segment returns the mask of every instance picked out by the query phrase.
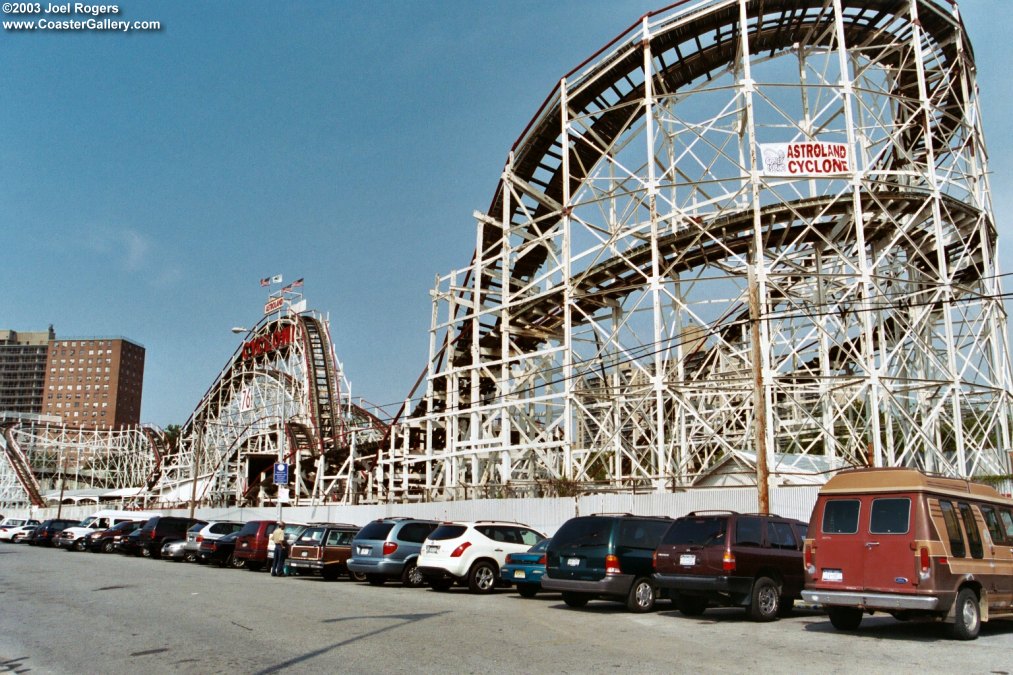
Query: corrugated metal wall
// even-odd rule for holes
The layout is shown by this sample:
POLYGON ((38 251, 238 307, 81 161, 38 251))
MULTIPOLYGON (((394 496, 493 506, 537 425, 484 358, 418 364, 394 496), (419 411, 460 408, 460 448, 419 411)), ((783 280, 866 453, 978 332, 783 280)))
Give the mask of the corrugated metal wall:
MULTIPOLYGON (((495 519, 524 523, 546 534, 551 534, 570 517, 595 513, 631 513, 641 515, 663 515, 677 517, 695 510, 719 509, 752 512, 759 510, 756 488, 727 488, 699 488, 675 493, 653 494, 607 494, 568 498, 481 500, 409 504, 350 506, 286 507, 283 512, 284 519, 291 522, 344 522, 362 525, 377 518, 391 516, 406 516, 444 520, 468 520, 495 519)), ((808 522, 818 491, 817 486, 772 487, 770 499, 772 512, 808 522)), ((205 519, 255 520, 276 518, 277 508, 203 509, 197 511, 198 517, 205 519)), ((61 517, 84 518, 101 508, 92 506, 63 507, 61 517)), ((56 507, 37 511, 32 517, 40 519, 56 517, 56 507)), ((172 515, 188 515, 188 510, 166 512, 172 515)))

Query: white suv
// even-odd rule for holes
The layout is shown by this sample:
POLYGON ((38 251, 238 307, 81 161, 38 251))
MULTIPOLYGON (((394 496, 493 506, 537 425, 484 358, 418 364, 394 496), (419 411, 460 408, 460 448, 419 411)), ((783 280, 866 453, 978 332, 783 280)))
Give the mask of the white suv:
POLYGON ((545 538, 542 534, 522 524, 498 521, 441 523, 423 543, 416 567, 433 590, 443 591, 448 589, 456 582, 466 582, 471 591, 477 593, 489 593, 494 589, 507 554, 524 552, 545 538))

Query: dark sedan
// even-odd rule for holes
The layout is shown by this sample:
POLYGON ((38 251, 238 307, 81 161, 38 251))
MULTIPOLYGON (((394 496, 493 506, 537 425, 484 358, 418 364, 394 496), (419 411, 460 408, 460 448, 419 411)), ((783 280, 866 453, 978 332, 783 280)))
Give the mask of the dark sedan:
POLYGON ((201 542, 198 551, 199 562, 216 564, 220 567, 230 566, 236 568, 243 568, 245 561, 233 557, 238 531, 213 540, 205 540, 201 542))

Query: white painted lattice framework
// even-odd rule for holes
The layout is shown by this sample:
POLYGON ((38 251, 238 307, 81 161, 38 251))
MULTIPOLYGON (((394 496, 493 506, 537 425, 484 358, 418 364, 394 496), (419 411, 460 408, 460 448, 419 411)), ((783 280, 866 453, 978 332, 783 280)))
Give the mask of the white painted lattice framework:
POLYGON ((436 279, 425 397, 380 457, 380 475, 392 493, 433 499, 557 493, 573 489, 666 490, 692 485, 723 459, 747 451, 770 461, 780 454, 823 455, 843 465, 910 466, 956 476, 1010 474, 1010 367, 985 150, 971 48, 955 7, 942 1, 728 0, 688 4, 648 17, 562 79, 511 151, 489 210, 477 214, 476 253, 469 267, 436 279), (845 147, 848 166, 826 174, 784 175, 763 156, 770 143, 845 147))

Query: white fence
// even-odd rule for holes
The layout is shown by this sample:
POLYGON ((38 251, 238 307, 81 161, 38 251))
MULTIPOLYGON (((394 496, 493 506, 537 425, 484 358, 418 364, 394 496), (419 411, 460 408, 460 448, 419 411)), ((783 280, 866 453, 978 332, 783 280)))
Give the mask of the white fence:
MULTIPOLYGON (((289 522, 340 522, 361 525, 378 518, 390 516, 407 516, 440 520, 469 520, 496 519, 524 523, 546 534, 554 533, 562 523, 574 516, 596 513, 631 513, 641 515, 662 515, 677 517, 695 510, 717 509, 744 512, 758 512, 758 494, 754 487, 699 488, 675 493, 653 494, 608 494, 563 498, 482 500, 352 506, 286 506, 282 517, 289 522)), ((818 491, 818 486, 772 487, 770 494, 771 512, 808 522, 818 491)), ((253 520, 276 518, 278 509, 272 508, 241 508, 197 509, 196 516, 205 519, 253 520)), ((61 518, 83 518, 101 508, 112 508, 107 505, 64 506, 60 511, 61 518)), ((31 517, 39 519, 57 517, 57 507, 34 510, 31 517)), ((166 511, 167 515, 189 515, 186 509, 166 511)), ((26 512, 12 512, 3 515, 26 517, 26 512)))

